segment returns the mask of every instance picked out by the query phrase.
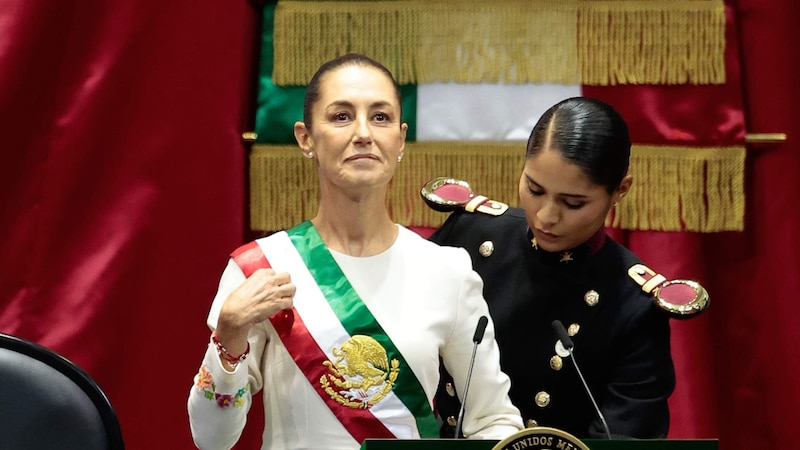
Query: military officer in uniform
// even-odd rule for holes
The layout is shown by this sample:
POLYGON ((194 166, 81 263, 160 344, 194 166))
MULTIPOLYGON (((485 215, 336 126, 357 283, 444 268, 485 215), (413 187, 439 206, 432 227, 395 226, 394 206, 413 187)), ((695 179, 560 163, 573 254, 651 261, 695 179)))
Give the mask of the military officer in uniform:
MULTIPOLYGON (((628 171, 631 144, 625 121, 609 104, 582 96, 560 102, 545 112, 530 134, 519 184, 520 208, 510 208, 498 215, 490 214, 497 204, 456 210, 430 238, 440 244, 464 247, 470 254, 476 271, 484 278, 484 292, 496 329, 496 338, 501 351, 501 365, 512 381, 510 396, 527 426, 551 426, 581 438, 606 436, 606 432, 567 352, 558 344, 551 322, 560 320, 574 343, 574 356, 613 437, 652 438, 666 437, 669 425, 668 400, 676 384, 671 356, 669 315, 655 305, 651 293, 640 284, 644 281, 628 274, 631 267, 645 267, 635 255, 605 234, 604 221, 612 207, 627 194, 633 180, 628 171)), ((445 372, 435 401, 443 423, 442 437, 452 437, 460 406, 454 392, 452 377, 445 372)))

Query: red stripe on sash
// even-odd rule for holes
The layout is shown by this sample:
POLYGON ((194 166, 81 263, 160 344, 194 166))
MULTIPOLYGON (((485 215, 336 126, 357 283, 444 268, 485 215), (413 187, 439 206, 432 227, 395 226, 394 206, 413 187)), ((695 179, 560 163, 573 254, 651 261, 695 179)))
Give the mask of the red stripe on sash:
MULTIPOLYGON (((243 272, 246 277, 250 277, 255 271, 261 268, 271 268, 271 265, 255 240, 241 246, 231 253, 231 256, 243 272)), ((295 316, 294 309, 281 311, 269 318, 278 333, 282 337, 290 331, 295 316)))
POLYGON ((230 255, 241 269, 246 277, 250 277, 258 268, 272 268, 256 241, 252 241, 239 247, 230 255))
MULTIPOLYGON (((323 363, 328 360, 327 356, 307 330, 299 314, 293 309, 286 311, 282 311, 269 318, 282 341, 301 371, 306 377, 311 385, 334 414, 349 432, 359 443, 368 438, 395 438, 394 434, 368 410, 346 407, 340 404, 323 389, 320 381, 329 371, 323 363)), ((238 248, 230 255, 248 277, 259 268, 272 268, 257 242, 253 241, 238 248)))

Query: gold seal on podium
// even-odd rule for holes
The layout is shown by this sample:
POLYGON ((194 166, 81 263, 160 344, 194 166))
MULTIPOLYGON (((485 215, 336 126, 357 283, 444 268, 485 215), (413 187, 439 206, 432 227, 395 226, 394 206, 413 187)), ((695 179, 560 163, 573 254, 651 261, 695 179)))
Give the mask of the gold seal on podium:
POLYGON ((522 430, 497 443, 491 450, 518 450, 522 449, 531 450, 591 450, 581 440, 567 432, 554 428, 537 426, 522 430))

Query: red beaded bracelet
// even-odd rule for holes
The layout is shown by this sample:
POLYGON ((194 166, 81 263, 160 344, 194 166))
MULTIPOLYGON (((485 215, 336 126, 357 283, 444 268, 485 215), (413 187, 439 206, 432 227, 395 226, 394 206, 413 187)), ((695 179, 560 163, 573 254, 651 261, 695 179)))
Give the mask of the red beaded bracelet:
POLYGON ((219 355, 234 366, 245 360, 245 359, 249 354, 250 350, 250 346, 248 341, 247 347, 244 353, 237 357, 232 356, 219 341, 215 333, 212 333, 212 340, 216 347, 219 355))

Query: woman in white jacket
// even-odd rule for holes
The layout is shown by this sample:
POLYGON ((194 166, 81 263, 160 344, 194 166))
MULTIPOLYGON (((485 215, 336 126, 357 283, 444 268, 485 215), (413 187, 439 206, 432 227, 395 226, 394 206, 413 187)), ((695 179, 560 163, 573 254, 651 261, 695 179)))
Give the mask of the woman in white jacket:
MULTIPOLYGON (((360 54, 348 54, 323 64, 308 85, 302 122, 295 123, 295 135, 303 155, 317 164, 320 188, 320 205, 316 217, 293 228, 250 243, 234 251, 223 275, 207 321, 213 335, 189 396, 188 407, 193 438, 200 449, 232 448, 242 432, 253 393, 263 391, 265 418, 262 449, 357 449, 366 438, 394 438, 409 439, 439 437, 433 402, 438 382, 440 357, 449 372, 462 375, 455 382, 457 392, 463 396, 476 326, 481 316, 489 316, 482 294, 482 281, 472 269, 469 257, 463 249, 440 247, 393 222, 386 207, 387 188, 403 155, 407 125, 402 123, 400 91, 391 73, 380 63, 360 54)), ((478 349, 464 416, 463 435, 478 439, 502 439, 522 428, 519 412, 508 400, 509 378, 499 369, 499 355, 491 319, 478 349)))

